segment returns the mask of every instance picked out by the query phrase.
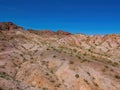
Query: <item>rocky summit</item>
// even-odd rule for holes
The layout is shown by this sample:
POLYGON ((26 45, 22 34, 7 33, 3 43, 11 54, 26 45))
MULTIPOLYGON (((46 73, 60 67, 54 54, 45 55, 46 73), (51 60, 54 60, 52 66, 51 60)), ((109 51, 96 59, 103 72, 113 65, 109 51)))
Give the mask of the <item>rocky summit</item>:
POLYGON ((22 27, 18 26, 11 22, 3 22, 1 23, 0 24, 0 90, 120 90, 120 35, 118 34, 100 35, 94 35, 90 36, 82 34, 72 34, 68 32, 65 32, 61 30, 54 32, 47 30, 34 30, 30 29, 25 31, 22 27))

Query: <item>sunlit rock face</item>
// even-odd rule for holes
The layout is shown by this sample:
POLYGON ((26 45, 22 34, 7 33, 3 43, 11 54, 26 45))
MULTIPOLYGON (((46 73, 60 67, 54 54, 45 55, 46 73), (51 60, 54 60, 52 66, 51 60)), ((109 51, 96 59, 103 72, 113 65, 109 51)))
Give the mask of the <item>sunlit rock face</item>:
POLYGON ((48 30, 35 30, 25 30, 19 26, 18 26, 11 22, 2 22, 4 23, 0 23, 0 90, 120 90, 120 35, 115 34, 105 35, 99 36, 101 35, 95 35, 91 36, 80 34, 73 34, 59 30, 57 32, 53 32, 48 30))

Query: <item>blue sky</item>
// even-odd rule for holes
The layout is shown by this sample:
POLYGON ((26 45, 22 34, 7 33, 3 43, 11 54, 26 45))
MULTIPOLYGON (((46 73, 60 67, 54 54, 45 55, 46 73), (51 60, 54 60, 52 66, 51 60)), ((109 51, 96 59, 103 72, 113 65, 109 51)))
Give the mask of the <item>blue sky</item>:
POLYGON ((73 33, 82 33, 91 35, 92 34, 106 34, 115 33, 120 34, 120 0, 0 0, 0 22, 9 21, 11 21, 18 25, 22 26, 26 29, 31 28, 40 30, 41 29, 47 29, 55 31, 60 29, 66 31, 73 33))

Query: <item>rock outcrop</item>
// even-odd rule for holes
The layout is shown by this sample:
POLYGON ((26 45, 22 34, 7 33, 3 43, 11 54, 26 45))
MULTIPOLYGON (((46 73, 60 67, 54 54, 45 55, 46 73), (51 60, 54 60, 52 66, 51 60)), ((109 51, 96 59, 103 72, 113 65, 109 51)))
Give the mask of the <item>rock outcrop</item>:
POLYGON ((23 27, 18 26, 11 22, 3 22, 1 23, 0 24, 0 30, 5 30, 18 29, 23 27))

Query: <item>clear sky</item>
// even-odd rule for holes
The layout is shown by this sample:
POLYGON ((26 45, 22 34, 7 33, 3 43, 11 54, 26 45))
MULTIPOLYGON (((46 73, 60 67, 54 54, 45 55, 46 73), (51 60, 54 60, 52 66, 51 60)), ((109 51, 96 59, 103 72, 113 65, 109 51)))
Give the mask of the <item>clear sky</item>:
POLYGON ((55 31, 59 29, 73 33, 95 34, 106 34, 115 33, 120 34, 120 0, 0 0, 0 22, 7 21, 11 21, 18 25, 22 26, 26 29, 30 28, 37 29, 47 29, 55 31))

